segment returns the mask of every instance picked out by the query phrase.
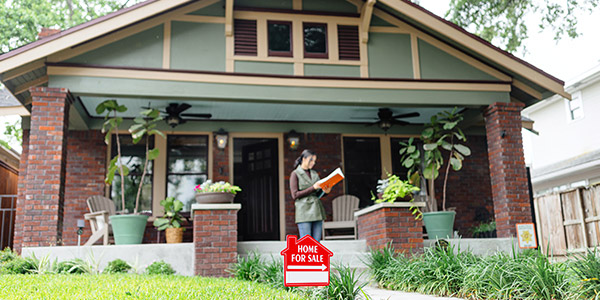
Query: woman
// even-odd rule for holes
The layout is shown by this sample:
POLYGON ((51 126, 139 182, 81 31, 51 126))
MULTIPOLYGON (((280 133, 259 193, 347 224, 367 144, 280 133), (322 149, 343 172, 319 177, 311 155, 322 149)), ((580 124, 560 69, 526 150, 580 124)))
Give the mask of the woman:
POLYGON ((295 201, 295 221, 298 226, 300 238, 306 235, 311 235, 315 240, 320 241, 322 232, 322 223, 326 216, 323 205, 320 200, 320 196, 322 196, 322 192, 329 193, 332 188, 321 190, 317 183, 320 179, 316 171, 312 170, 316 162, 317 157, 315 153, 310 150, 304 150, 299 157, 295 160, 294 170, 290 175, 290 188, 292 197, 295 201))

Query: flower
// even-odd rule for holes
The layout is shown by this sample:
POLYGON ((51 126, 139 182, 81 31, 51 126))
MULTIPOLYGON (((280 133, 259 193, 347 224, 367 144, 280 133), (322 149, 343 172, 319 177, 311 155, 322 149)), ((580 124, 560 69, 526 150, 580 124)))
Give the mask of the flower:
POLYGON ((221 181, 213 183, 210 179, 199 185, 197 185, 194 189, 196 193, 205 193, 220 192, 236 194, 237 192, 242 191, 240 187, 233 185, 227 182, 221 181))

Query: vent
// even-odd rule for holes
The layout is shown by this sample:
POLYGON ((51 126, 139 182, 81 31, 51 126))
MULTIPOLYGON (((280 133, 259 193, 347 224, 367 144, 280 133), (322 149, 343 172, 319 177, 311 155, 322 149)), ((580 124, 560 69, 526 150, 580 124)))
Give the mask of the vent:
POLYGON ((360 60, 359 34, 358 26, 354 26, 338 25, 338 36, 339 58, 341 60, 360 60))
POLYGON ((234 19, 234 51, 235 55, 240 55, 257 56, 257 31, 256 20, 250 20, 234 19))

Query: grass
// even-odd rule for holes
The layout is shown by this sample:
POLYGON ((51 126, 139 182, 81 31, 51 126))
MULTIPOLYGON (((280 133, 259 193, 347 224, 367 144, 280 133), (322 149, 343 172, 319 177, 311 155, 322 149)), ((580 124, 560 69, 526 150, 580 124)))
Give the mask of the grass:
POLYGON ((173 276, 157 276, 126 274, 102 275, 68 275, 57 274, 53 275, 0 275, 0 299, 237 299, 307 299, 300 295, 277 289, 272 288, 264 284, 233 279, 173 276))

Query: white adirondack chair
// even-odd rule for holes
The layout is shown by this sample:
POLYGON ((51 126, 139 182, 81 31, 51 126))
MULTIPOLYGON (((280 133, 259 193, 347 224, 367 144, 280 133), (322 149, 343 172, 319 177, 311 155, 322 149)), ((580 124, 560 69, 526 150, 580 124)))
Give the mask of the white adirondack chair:
POLYGON ((109 239, 109 235, 112 231, 109 221, 109 216, 114 215, 116 210, 114 202, 110 199, 102 196, 92 196, 86 200, 90 213, 85 214, 84 218, 90 222, 92 234, 84 246, 90 246, 92 245, 101 238, 103 238, 103 245, 108 245, 109 239))
POLYGON ((333 221, 327 222, 323 222, 323 235, 322 233, 323 240, 328 239, 356 239, 357 234, 356 225, 356 221, 353 213, 358 210, 360 198, 352 195, 342 195, 335 198, 332 203, 333 213, 333 221), (343 229, 346 228, 352 228, 354 235, 326 235, 328 229, 343 229))

